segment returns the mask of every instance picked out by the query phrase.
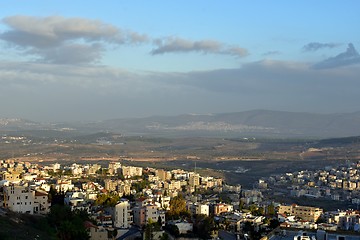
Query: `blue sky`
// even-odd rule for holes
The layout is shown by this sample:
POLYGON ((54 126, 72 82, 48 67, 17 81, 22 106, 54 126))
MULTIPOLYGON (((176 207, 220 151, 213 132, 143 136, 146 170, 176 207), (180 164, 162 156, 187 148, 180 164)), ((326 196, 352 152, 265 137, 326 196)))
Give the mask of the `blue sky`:
POLYGON ((3 86, 0 90, 0 106, 3 117, 17 117, 49 121, 82 120, 97 120, 121 117, 138 117, 156 115, 170 115, 188 113, 210 113, 256 109, 313 112, 351 112, 360 110, 357 104, 360 99, 356 91, 360 86, 358 78, 360 57, 357 51, 360 45, 360 34, 358 30, 360 2, 356 1, 152 1, 49 1, 42 0, 26 4, 22 1, 3 1, 0 11, 0 82, 3 86))

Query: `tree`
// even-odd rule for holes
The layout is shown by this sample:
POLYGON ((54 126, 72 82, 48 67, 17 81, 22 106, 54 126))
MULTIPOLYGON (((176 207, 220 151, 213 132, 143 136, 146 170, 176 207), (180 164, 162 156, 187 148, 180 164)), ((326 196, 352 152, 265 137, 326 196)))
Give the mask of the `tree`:
POLYGON ((196 215, 195 220, 194 233, 196 233, 200 238, 205 239, 210 239, 213 231, 216 230, 216 226, 213 218, 202 214, 198 214, 200 215, 196 215))
POLYGON ((57 190, 53 187, 55 186, 51 185, 48 193, 48 199, 51 203, 54 197, 57 193, 57 190))
POLYGON ((267 214, 270 216, 275 216, 275 208, 273 204, 271 204, 267 206, 267 214))
POLYGON ((180 232, 178 227, 176 225, 170 224, 165 226, 167 227, 166 228, 173 236, 178 237, 180 236, 180 232))
POLYGON ((259 207, 257 210, 257 214, 256 215, 260 216, 264 215, 264 208, 263 207, 259 207))
POLYGON ((169 240, 170 239, 168 234, 167 233, 163 233, 163 234, 160 239, 161 240, 169 240))
POLYGON ((322 217, 319 217, 316 221, 317 224, 322 223, 326 223, 326 219, 325 218, 321 216, 322 217))
POLYGON ((148 221, 148 223, 145 227, 145 233, 144 231, 145 236, 145 240, 152 240, 153 238, 153 233, 155 229, 153 228, 155 228, 154 224, 150 218, 148 221))
MULTIPOLYGON (((150 182, 147 180, 140 180, 142 181, 135 182, 132 184, 132 188, 136 190, 136 192, 140 192, 144 189, 148 188, 150 186, 150 182)), ((141 176, 137 176, 135 177, 139 177, 141 176)))
POLYGON ((254 204, 253 204, 251 205, 250 205, 249 209, 252 215, 259 216, 265 215, 264 214, 264 209, 263 207, 259 207, 254 204))
POLYGON ((273 229, 274 229, 280 225, 279 221, 277 219, 274 219, 270 220, 270 222, 269 227, 273 229))
POLYGON ((117 194, 99 194, 96 199, 95 202, 96 205, 101 205, 107 207, 112 207, 116 205, 120 198, 117 194))
POLYGON ((161 230, 162 223, 162 219, 160 215, 158 217, 157 224, 161 230))
POLYGON ((115 236, 116 238, 118 231, 117 233, 117 229, 112 229, 114 230, 107 230, 108 232, 108 238, 115 239, 115 236))
POLYGON ((173 219, 179 218, 182 215, 187 215, 187 212, 185 199, 181 196, 177 196, 170 200, 170 210, 167 212, 169 217, 173 219))
POLYGON ((57 234, 60 239, 65 240, 72 239, 85 240, 89 239, 89 235, 84 226, 84 222, 89 220, 89 217, 86 211, 71 211, 70 207, 62 205, 55 205, 51 207, 50 213, 47 216, 47 220, 49 224, 57 230, 57 234))
POLYGON ((256 215, 257 211, 257 206, 254 204, 253 204, 249 206, 249 209, 252 215, 256 215))
POLYGON ((252 223, 248 221, 246 221, 243 226, 243 231, 249 235, 250 239, 259 239, 261 238, 256 238, 254 237, 255 233, 254 227, 252 223))
POLYGON ((240 211, 244 209, 245 203, 241 198, 239 204, 239 209, 240 211))

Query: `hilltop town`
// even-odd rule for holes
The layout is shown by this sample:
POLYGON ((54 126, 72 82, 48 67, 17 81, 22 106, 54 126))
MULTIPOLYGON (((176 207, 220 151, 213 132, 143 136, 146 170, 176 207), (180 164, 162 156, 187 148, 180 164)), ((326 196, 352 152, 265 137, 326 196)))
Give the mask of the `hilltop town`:
MULTIPOLYGON (((332 232, 342 230, 348 234, 360 232, 359 214, 358 210, 342 209, 335 211, 326 211, 322 208, 310 205, 285 204, 286 201, 270 197, 281 194, 283 199, 290 197, 327 198, 337 201, 346 201, 358 204, 360 184, 358 174, 360 163, 314 171, 304 171, 273 176, 266 179, 260 179, 252 189, 244 189, 239 185, 229 185, 221 178, 200 175, 196 170, 190 171, 179 169, 168 170, 124 165, 121 161, 111 162, 105 167, 99 164, 62 164, 58 163, 42 164, 9 160, 0 160, 1 176, 1 214, 10 217, 12 212, 58 219, 47 224, 54 229, 53 236, 63 239, 67 237, 81 239, 142 239, 171 239, 180 237, 193 238, 251 239, 270 238, 279 234, 278 229, 309 229, 332 232), (76 225, 67 218, 69 226, 64 227, 59 220, 66 220, 61 211, 73 216, 82 217, 81 223, 75 231, 70 225, 76 225), (82 236, 78 231, 83 228, 82 236)), ((2 229, 1 233, 6 235, 6 230, 2 229)), ((43 239, 40 235, 36 239, 43 239)))

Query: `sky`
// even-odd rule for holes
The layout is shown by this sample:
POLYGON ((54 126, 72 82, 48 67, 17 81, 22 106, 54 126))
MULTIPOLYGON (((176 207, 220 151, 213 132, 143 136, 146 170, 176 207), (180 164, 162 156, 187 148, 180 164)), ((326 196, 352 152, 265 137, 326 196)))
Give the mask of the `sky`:
POLYGON ((33 0, 28 2, 14 0, 0 2, 0 118, 23 118, 36 121, 94 121, 117 118, 144 117, 158 115, 201 114, 245 111, 259 109, 299 112, 339 113, 360 111, 360 54, 360 31, 358 31, 360 2, 356 0, 252 1, 159 1, 120 1, 116 0, 98 1, 57 1, 33 0))

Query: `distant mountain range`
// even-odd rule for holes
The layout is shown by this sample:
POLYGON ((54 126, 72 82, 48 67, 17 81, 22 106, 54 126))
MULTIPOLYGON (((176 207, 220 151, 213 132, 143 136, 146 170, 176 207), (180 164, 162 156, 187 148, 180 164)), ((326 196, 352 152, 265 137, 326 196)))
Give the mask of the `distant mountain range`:
POLYGON ((255 110, 243 112, 210 114, 206 115, 187 114, 175 116, 156 116, 144 118, 137 118, 115 119, 96 122, 56 123, 40 123, 19 119, 0 119, 0 131, 29 131, 40 130, 44 131, 48 130, 66 132, 92 133, 105 131, 120 133, 127 135, 150 135, 180 137, 190 136, 219 137, 278 137, 301 138, 329 138, 355 136, 360 135, 360 112, 335 114, 323 114, 291 112, 260 110, 255 110))

